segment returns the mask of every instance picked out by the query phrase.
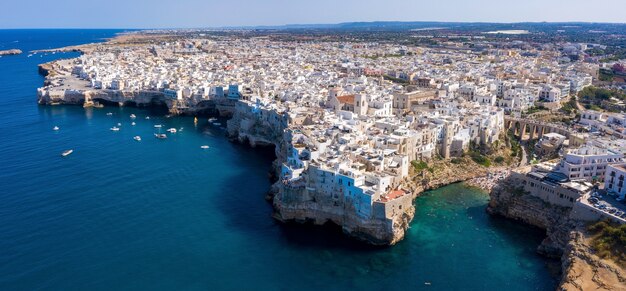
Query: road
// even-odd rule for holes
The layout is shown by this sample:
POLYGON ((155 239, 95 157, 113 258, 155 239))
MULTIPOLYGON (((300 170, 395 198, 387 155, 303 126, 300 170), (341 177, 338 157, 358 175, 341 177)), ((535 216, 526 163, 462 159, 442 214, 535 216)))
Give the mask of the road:
POLYGON ((522 151, 522 158, 519 165, 520 167, 525 166, 528 164, 527 154, 525 149, 525 145, 524 144, 520 144, 522 151))

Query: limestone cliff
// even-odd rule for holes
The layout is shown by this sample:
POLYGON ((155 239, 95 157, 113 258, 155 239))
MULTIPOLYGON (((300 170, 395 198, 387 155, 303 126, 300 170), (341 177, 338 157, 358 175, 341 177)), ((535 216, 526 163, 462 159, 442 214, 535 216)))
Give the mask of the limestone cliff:
MULTIPOLYGON (((331 222, 340 226, 347 235, 376 245, 392 245, 403 239, 410 222, 414 215, 415 210, 412 204, 413 194, 402 197, 410 206, 405 208, 392 217, 378 216, 374 215, 365 217, 361 216, 347 203, 340 198, 326 196, 307 188, 301 180, 287 183, 283 181, 276 182, 270 189, 274 211, 273 217, 280 221, 287 222, 311 223, 321 225, 331 222)), ((228 121, 227 128, 229 137, 233 140, 253 147, 257 146, 274 145, 276 157, 274 167, 277 173, 286 159, 291 141, 286 121, 279 124, 271 124, 266 120, 279 120, 285 116, 275 112, 266 112, 262 114, 275 115, 276 118, 259 118, 258 112, 254 112, 246 104, 237 104, 233 117, 228 121)))
POLYGON ((626 277, 623 269, 613 263, 594 255, 584 231, 584 225, 569 218, 570 209, 553 205, 545 202, 539 198, 526 193, 518 187, 521 182, 509 177, 494 187, 490 194, 490 200, 487 210, 490 214, 497 215, 516 220, 546 230, 546 237, 538 247, 538 252, 549 257, 561 259, 563 273, 559 290, 626 290, 626 277))
POLYGON ((411 178, 405 182, 407 188, 413 189, 415 193, 420 193, 424 191, 430 190, 455 183, 467 181, 479 177, 488 175, 489 169, 474 162, 468 157, 458 158, 463 162, 457 163, 453 163, 449 160, 432 160, 428 162, 428 169, 416 170, 412 167, 411 174, 411 178))
POLYGON ((569 234, 569 242, 566 247, 562 260, 562 264, 563 274, 560 286, 560 290, 626 290, 626 272, 623 267, 617 265, 611 261, 599 258, 590 246, 590 239, 583 227, 579 226, 569 234))
POLYGON ((568 242, 567 235, 574 224, 569 218, 570 209, 549 204, 539 198, 528 194, 518 187, 521 182, 509 177, 494 187, 490 194, 490 201, 486 210, 491 214, 498 215, 525 223, 546 230, 546 237, 538 249, 539 252, 550 257, 559 258, 562 254, 564 249, 568 242))

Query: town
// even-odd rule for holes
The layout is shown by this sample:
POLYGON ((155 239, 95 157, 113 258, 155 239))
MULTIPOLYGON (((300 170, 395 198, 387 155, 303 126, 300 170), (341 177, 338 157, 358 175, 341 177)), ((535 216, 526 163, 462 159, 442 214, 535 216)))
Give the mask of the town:
POLYGON ((453 161, 471 153, 477 163, 496 163, 509 168, 525 191, 550 203, 574 209, 571 215, 577 219, 588 221, 606 218, 622 223, 626 222, 625 187, 626 118, 623 99, 612 98, 612 112, 580 104, 578 96, 600 79, 601 67, 608 68, 613 64, 600 64, 584 52, 601 45, 568 42, 544 44, 521 41, 506 42, 475 40, 470 49, 453 41, 437 48, 374 42, 305 42, 277 41, 266 36, 243 38, 235 36, 213 36, 200 33, 182 37, 163 32, 129 37, 128 44, 90 45, 79 58, 48 63, 46 85, 38 90, 39 102, 43 104, 73 103, 88 106, 101 103, 129 106, 166 106, 171 115, 208 113, 229 116, 228 135, 251 145, 276 145, 278 181, 273 188, 276 217, 281 220, 312 221, 319 224, 331 221, 342 226, 345 232, 376 244, 394 244, 402 238, 414 211, 413 200, 420 191, 409 185, 420 165, 435 160, 453 161), (485 155, 502 147, 521 144, 525 148, 508 157, 500 156, 490 161, 485 155))

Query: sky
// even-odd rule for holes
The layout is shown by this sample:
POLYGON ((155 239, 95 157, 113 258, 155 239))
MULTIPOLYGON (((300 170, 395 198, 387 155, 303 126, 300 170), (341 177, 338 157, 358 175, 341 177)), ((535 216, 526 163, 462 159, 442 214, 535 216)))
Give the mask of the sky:
POLYGON ((591 22, 626 22, 626 0, 305 0, 167 0, 8 0, 0 5, 0 28, 205 28, 231 26, 281 25, 286 24, 321 24, 360 21, 439 21, 462 22, 568 22, 572 21, 591 22))

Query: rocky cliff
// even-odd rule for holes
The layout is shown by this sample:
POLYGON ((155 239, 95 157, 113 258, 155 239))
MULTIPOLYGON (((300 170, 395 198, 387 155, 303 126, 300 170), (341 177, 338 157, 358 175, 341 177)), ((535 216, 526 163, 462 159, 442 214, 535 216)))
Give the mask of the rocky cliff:
POLYGON ((414 190, 414 192, 419 193, 455 183, 467 181, 479 177, 485 176, 489 173, 489 169, 474 162, 468 157, 458 158, 460 162, 456 163, 452 163, 451 160, 432 160, 427 163, 428 167, 424 169, 417 170, 413 167, 410 174, 411 178, 406 180, 405 183, 406 187, 414 190))
POLYGON ((569 241, 565 248, 562 263, 563 274, 559 289, 564 290, 626 290, 626 272, 623 267, 617 265, 611 261, 599 258, 590 246, 590 238, 583 226, 579 226, 569 233, 569 241))
POLYGON ((574 224, 569 218, 570 209, 553 205, 545 202, 541 199, 526 193, 518 186, 521 182, 509 177, 494 187, 490 194, 490 201, 486 210, 491 214, 498 215, 525 223, 546 230, 546 237, 538 248, 539 252, 547 256, 557 258, 561 256, 568 242, 568 234, 574 224))
POLYGON ((626 277, 623 269, 611 262, 602 259, 595 255, 589 244, 589 240, 584 231, 584 225, 569 218, 570 209, 553 205, 545 202, 541 199, 524 192, 519 186, 521 182, 509 177, 498 184, 490 193, 490 200, 487 210, 490 214, 498 215, 546 230, 546 237, 536 249, 539 253, 552 258, 560 258, 563 271, 559 290, 626 290, 626 277))
MULTIPOLYGON (((270 191, 274 212, 273 217, 279 221, 286 222, 312 223, 316 225, 323 225, 327 223, 333 223, 340 226, 345 234, 360 240, 376 245, 392 245, 403 239, 410 222, 414 215, 415 210, 413 206, 407 207, 397 214, 390 218, 377 216, 363 217, 358 215, 351 205, 340 199, 325 196, 306 187, 302 180, 290 181, 291 182, 278 181, 271 187, 270 191)), ((239 104, 234 114, 227 124, 228 135, 232 140, 249 145, 253 147, 271 145, 275 146, 276 159, 273 164, 277 175, 282 164, 286 160, 291 140, 287 128, 286 123, 282 125, 271 124, 251 111, 249 107, 243 104, 239 104)), ((413 199, 414 195, 407 195, 401 199, 413 199)))

